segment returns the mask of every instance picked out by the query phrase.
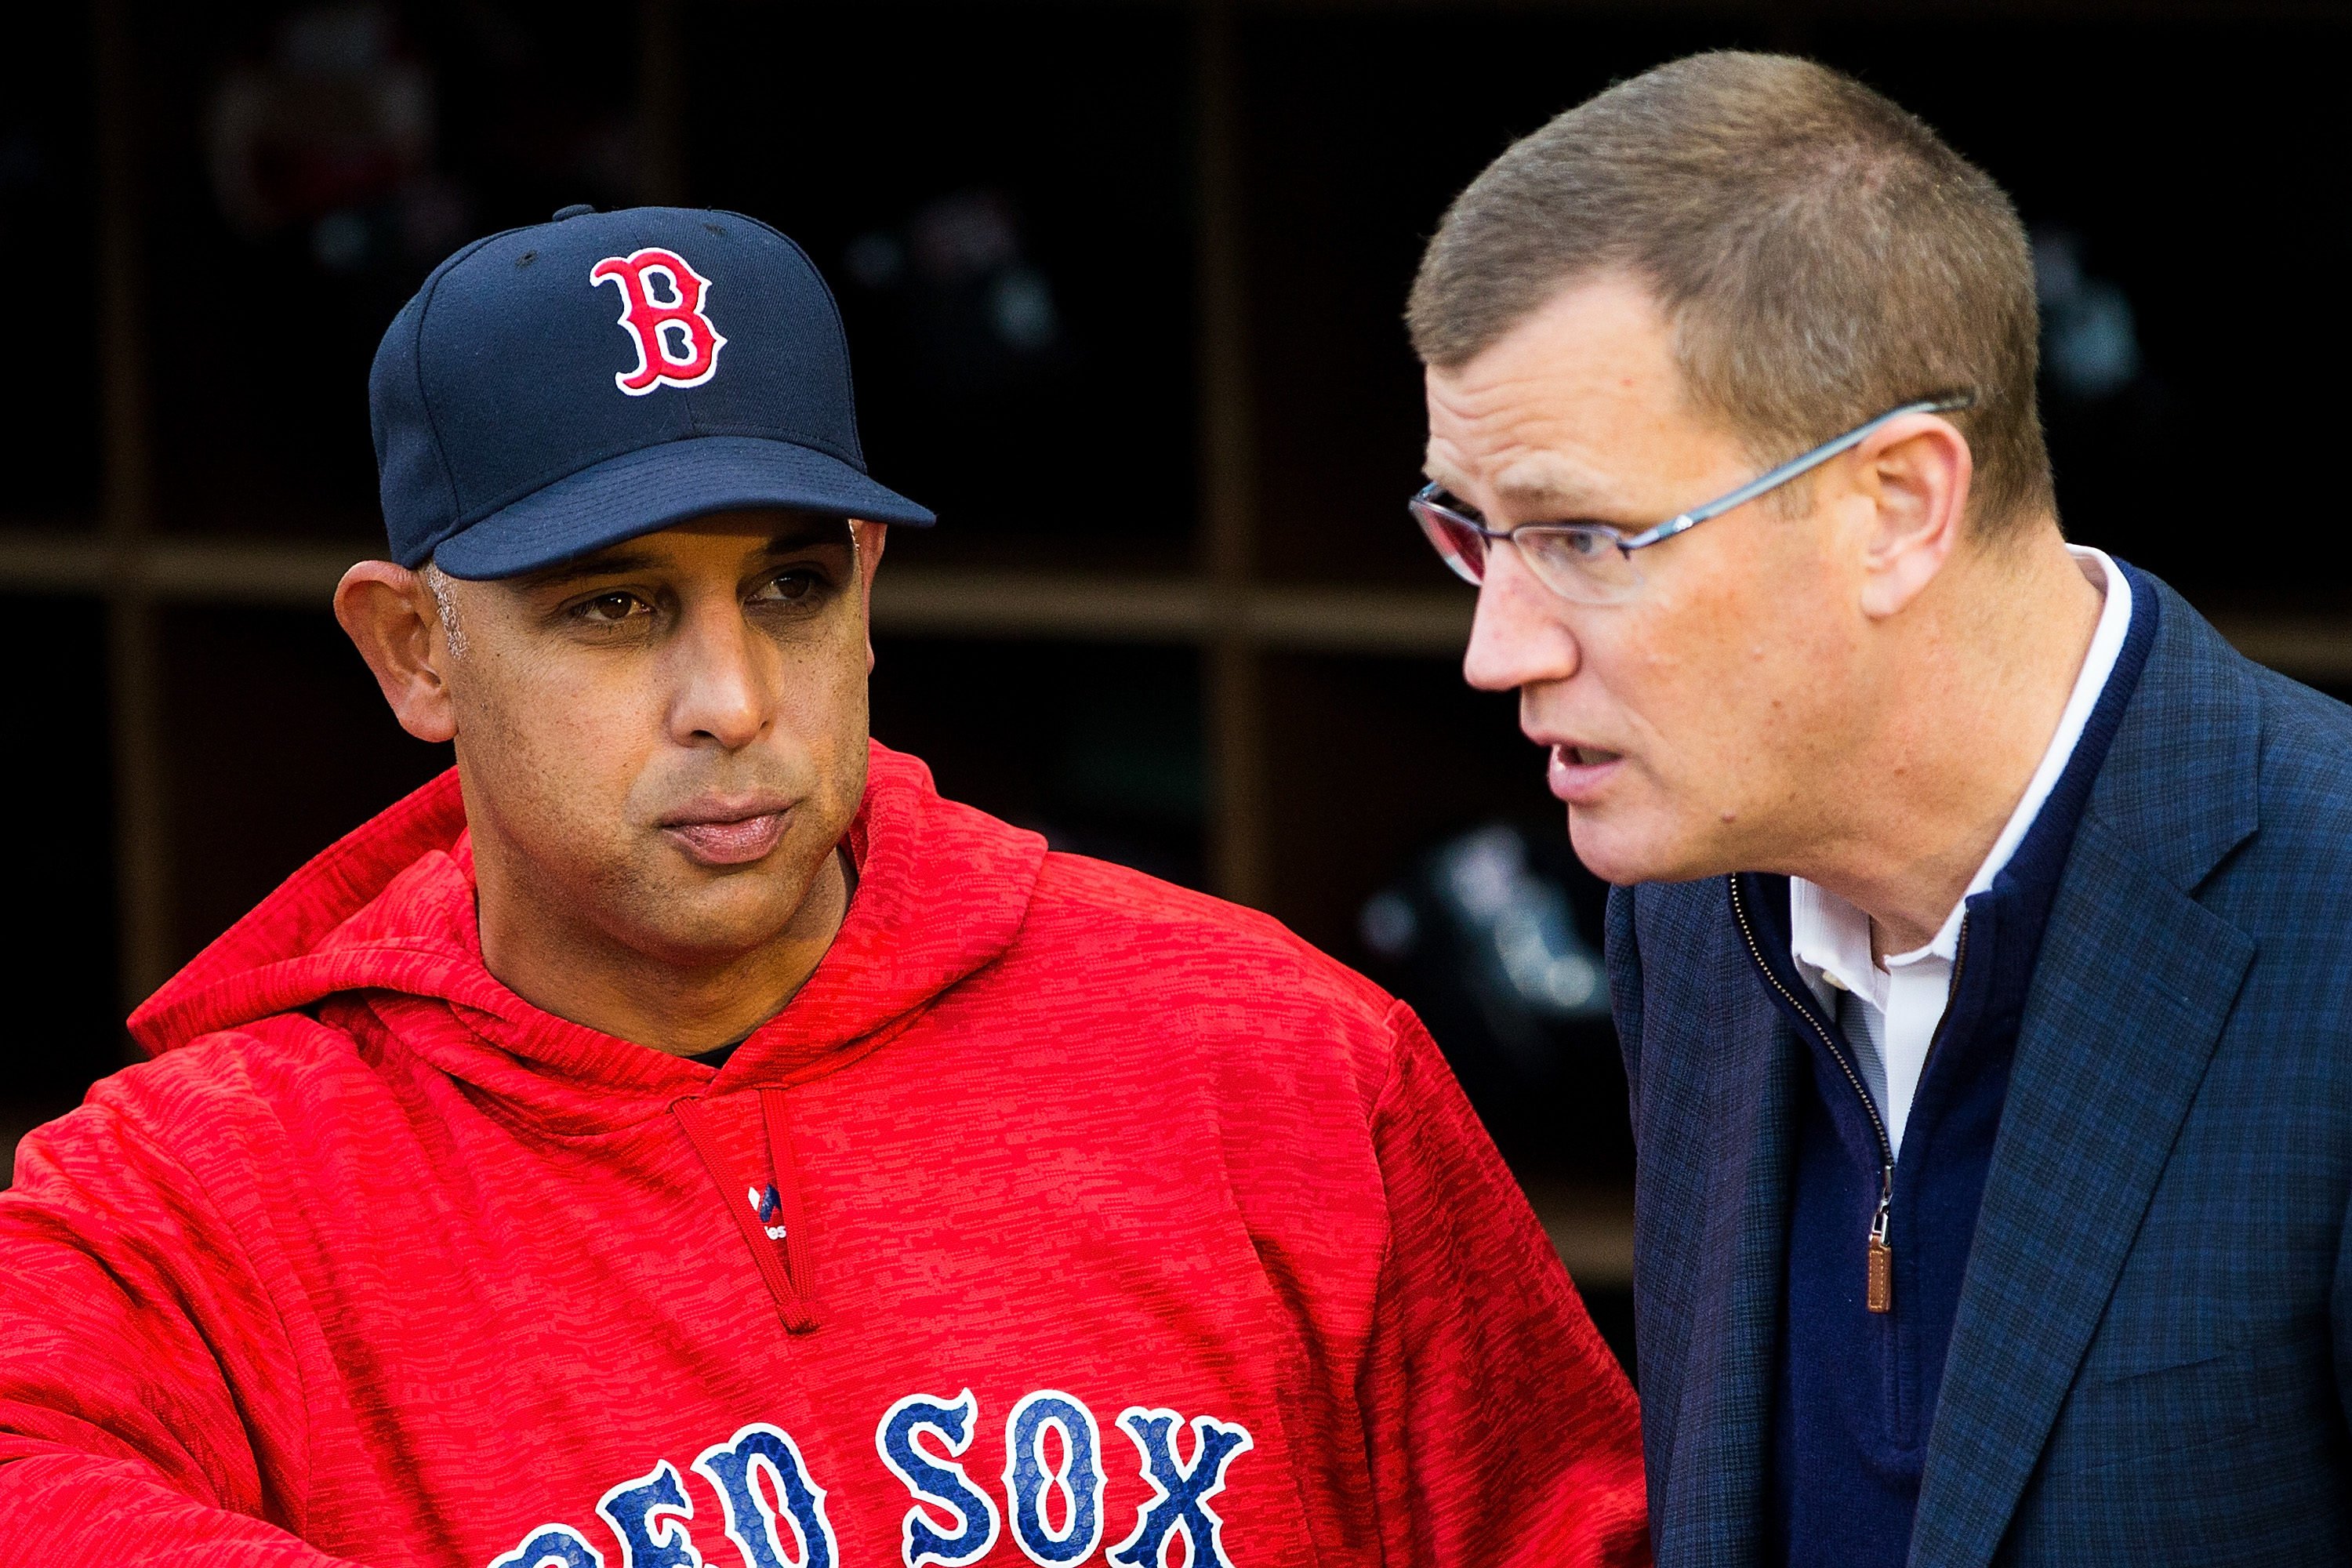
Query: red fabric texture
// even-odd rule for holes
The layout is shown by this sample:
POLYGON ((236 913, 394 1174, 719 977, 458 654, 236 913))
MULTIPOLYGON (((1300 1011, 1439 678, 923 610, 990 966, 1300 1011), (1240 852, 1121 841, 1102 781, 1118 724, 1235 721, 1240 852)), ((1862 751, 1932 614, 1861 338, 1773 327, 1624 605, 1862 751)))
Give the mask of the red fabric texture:
MULTIPOLYGON (((1427 1035, 1404 1007, 1262 917, 1078 857, 939 796, 920 763, 877 748, 852 847, 861 875, 845 926, 802 994, 715 1071, 549 1016, 505 989, 481 963, 466 828, 454 776, 436 781, 320 856, 139 1010, 131 1026, 156 1058, 98 1084, 82 1108, 26 1139, 0 1211, 0 1563, 486 1568, 569 1530, 604 1568, 856 1568, 903 1561, 919 1518, 952 1535, 956 1511, 917 1498, 880 1457, 878 1424, 909 1394, 973 1407, 958 1463, 1003 1523, 983 1563, 1044 1562, 1015 1531, 1007 1419, 1027 1394, 1056 1390, 1099 1424, 1093 1563, 1578 1565, 1646 1559, 1633 1396, 1427 1035), (799 1531, 772 1463, 737 1535, 707 1455, 756 1427, 786 1436, 821 1496, 822 1540, 799 1531), (1173 1412, 1180 1467, 1227 1433, 1222 1488, 1189 1510, 1160 1500, 1142 1428, 1173 1412), (678 1479, 684 1508, 655 1509, 627 1487, 678 1479)), ((1031 1531, 1076 1529, 1076 1492, 1047 1486, 1031 1531)), ((1074 1470, 1069 1437, 1050 1428, 1036 1451, 1045 1468, 1074 1470)), ((954 1446, 933 1431, 920 1450, 943 1464, 954 1446)))

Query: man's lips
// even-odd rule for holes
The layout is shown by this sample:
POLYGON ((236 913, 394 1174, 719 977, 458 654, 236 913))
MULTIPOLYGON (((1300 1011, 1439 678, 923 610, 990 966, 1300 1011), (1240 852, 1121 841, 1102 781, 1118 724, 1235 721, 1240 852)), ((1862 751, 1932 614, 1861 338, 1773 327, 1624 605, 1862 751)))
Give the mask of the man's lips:
POLYGON ((742 800, 704 802, 670 815, 658 826, 693 859, 707 866, 732 866, 758 861, 772 851, 781 840, 790 816, 790 803, 763 796, 742 800))
POLYGON ((1548 784, 1556 797, 1571 805, 1592 803, 1622 763, 1622 754, 1568 741, 1552 745, 1548 770, 1548 784))

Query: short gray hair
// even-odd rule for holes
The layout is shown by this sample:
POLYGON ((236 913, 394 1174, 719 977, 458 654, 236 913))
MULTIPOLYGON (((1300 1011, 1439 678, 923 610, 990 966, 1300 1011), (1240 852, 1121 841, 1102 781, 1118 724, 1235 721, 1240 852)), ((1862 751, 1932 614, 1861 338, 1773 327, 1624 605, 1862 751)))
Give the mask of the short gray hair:
POLYGON ((466 640, 460 623, 451 579, 435 563, 428 561, 421 569, 419 574, 434 598, 446 644, 453 656, 463 658, 467 651, 466 640))

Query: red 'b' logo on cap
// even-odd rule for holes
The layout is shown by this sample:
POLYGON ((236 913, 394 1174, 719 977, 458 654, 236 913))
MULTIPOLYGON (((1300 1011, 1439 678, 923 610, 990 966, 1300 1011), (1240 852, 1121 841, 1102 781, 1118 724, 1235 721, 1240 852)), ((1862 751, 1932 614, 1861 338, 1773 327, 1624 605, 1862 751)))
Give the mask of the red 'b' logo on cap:
POLYGON ((630 333, 639 354, 635 369, 614 374, 617 386, 631 396, 642 396, 662 384, 690 388, 709 381, 715 372, 718 354, 728 340, 719 333, 702 307, 711 284, 675 252, 656 247, 600 260, 591 271, 592 287, 610 280, 621 290, 623 306, 618 323, 630 333))

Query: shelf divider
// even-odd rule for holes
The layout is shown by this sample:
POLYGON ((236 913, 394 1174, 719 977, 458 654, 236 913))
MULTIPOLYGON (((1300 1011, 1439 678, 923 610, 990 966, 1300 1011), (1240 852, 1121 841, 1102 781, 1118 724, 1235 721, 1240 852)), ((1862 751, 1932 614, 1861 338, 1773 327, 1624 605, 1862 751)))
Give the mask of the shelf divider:
POLYGON ((1244 203, 1244 136, 1234 0, 1195 0, 1196 252, 1199 342, 1197 363, 1205 566, 1214 590, 1204 668, 1203 721, 1211 779, 1209 867, 1214 890, 1237 902, 1262 907, 1268 894, 1264 710, 1259 654, 1245 616, 1255 573, 1255 460, 1248 348, 1244 203))
MULTIPOLYGON (((111 560, 138 557, 152 527, 152 463, 141 257, 140 99, 131 0, 94 0, 91 17, 96 80, 102 484, 98 535, 111 560)), ((101 573, 92 586, 104 597, 107 616, 121 998, 126 1011, 167 979, 173 955, 172 865, 157 608, 142 573, 116 570, 101 573)))

